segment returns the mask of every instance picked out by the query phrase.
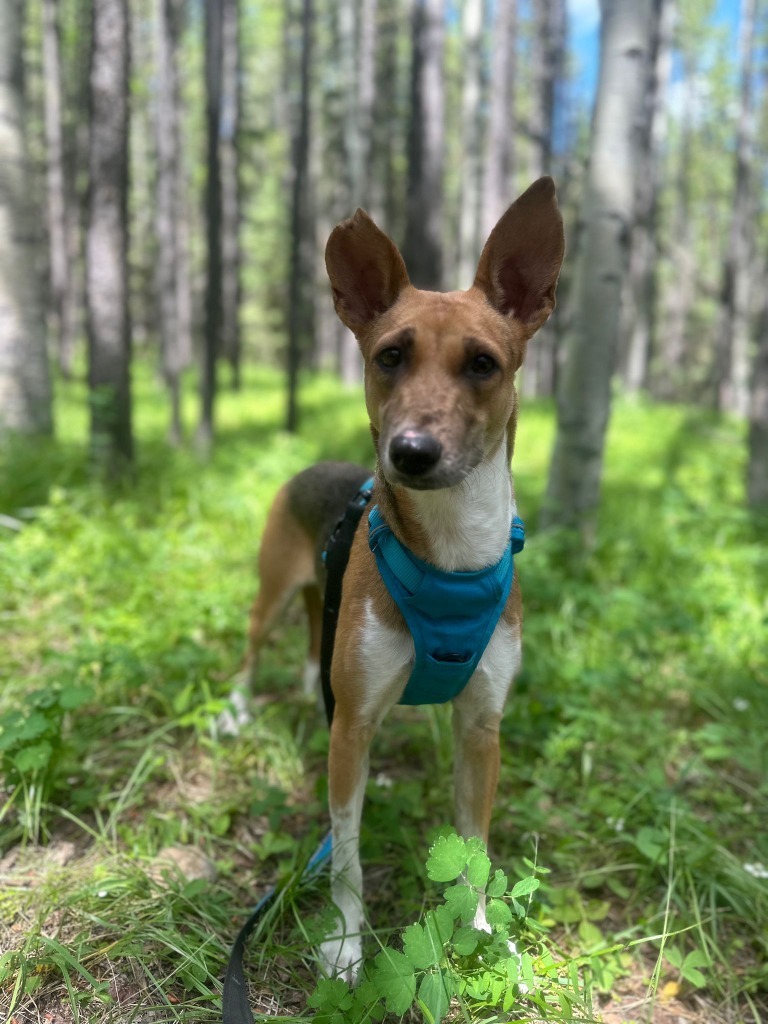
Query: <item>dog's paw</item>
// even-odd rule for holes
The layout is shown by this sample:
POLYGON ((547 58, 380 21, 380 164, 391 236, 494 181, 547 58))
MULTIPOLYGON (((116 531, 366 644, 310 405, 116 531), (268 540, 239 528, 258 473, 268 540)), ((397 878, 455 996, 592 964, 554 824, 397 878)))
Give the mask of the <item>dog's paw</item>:
POLYGON ((352 986, 356 983, 362 964, 362 941, 359 935, 330 938, 321 944, 319 958, 320 968, 325 976, 331 978, 340 977, 352 986))
POLYGON ((220 713, 216 720, 216 730, 220 736, 238 736, 242 731, 252 720, 248 705, 248 692, 243 688, 237 685, 229 695, 228 702, 230 706, 220 713))

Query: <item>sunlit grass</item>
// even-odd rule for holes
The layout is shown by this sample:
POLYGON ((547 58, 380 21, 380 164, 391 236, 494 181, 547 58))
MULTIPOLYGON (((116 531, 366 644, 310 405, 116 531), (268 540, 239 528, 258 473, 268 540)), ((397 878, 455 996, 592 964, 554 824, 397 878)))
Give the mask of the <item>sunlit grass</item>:
MULTIPOLYGON (((328 739, 319 711, 297 698, 305 641, 299 609, 291 609, 262 658, 262 702, 252 729, 239 740, 222 742, 212 727, 241 661, 258 544, 269 503, 284 479, 320 457, 373 462, 363 398, 326 377, 304 382, 300 435, 282 433, 283 379, 273 370, 248 368, 241 393, 221 392, 218 408, 219 443, 205 462, 191 444, 198 400, 189 384, 185 396, 186 445, 175 451, 166 443, 167 409, 154 369, 138 361, 135 376, 138 470, 130 487, 109 494, 89 475, 83 383, 58 384, 56 443, 8 445, 0 454, 1 509, 21 527, 0 533, 0 753, 6 773, 0 853, 11 857, 10 877, 34 881, 0 891, 2 917, 13 924, 0 935, 0 998, 20 1006, 66 1004, 96 1015, 109 977, 172 1020, 215 1020, 225 951, 249 905, 325 828, 323 763, 328 739), (154 880, 154 857, 172 844, 200 849, 219 869, 216 882, 177 880, 170 896, 154 880), (72 859, 51 869, 44 851, 73 841, 72 859)), ((492 858, 516 870, 526 856, 554 869, 536 903, 538 921, 574 954, 632 944, 658 1000, 669 983, 683 1000, 695 987, 671 961, 703 950, 708 996, 757 1021, 766 1001, 767 883, 755 866, 768 865, 766 779, 768 548, 743 507, 741 426, 690 409, 618 402, 612 419, 597 547, 591 554, 536 528, 555 425, 550 403, 523 403, 514 462, 518 503, 529 533, 519 566, 526 611, 524 669, 505 715, 502 775, 492 832, 492 858)), ((424 862, 429 839, 451 815, 451 727, 446 709, 397 709, 375 745, 362 841, 372 923, 380 937, 415 920, 425 900, 424 862)), ((254 1001, 270 996, 289 1020, 304 1007, 314 974, 310 944, 322 931, 326 892, 321 885, 270 923, 253 950, 254 1001)), ((610 952, 593 965, 596 988, 611 992, 629 970, 628 953, 610 952)))

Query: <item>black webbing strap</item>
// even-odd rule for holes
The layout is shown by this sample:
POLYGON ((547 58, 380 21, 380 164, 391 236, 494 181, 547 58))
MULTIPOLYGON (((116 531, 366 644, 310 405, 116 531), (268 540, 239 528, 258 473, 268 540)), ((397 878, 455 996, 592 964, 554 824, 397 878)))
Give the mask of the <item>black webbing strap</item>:
MULTIPOLYGON (((340 604, 343 578, 357 526, 371 498, 373 483, 371 478, 361 488, 336 526, 330 538, 324 556, 327 570, 321 651, 321 680, 328 726, 332 724, 335 702, 331 687, 330 672, 340 604)), ((260 900, 240 930, 232 947, 223 982, 222 1009, 223 1024, 254 1024, 254 1019, 248 1000, 248 991, 243 969, 243 956, 246 943, 255 926, 282 890, 296 878, 295 874, 281 885, 272 887, 260 900)), ((321 867, 331 854, 331 838, 329 833, 301 873, 301 877, 306 877, 321 867)))
POLYGON ((324 555, 326 570, 326 582, 323 617, 320 665, 321 685, 329 728, 333 720, 335 701, 331 686, 331 669, 342 591, 343 578, 348 562, 352 544, 358 524, 372 496, 373 478, 364 483, 354 498, 348 505, 344 515, 338 522, 328 542, 324 555))

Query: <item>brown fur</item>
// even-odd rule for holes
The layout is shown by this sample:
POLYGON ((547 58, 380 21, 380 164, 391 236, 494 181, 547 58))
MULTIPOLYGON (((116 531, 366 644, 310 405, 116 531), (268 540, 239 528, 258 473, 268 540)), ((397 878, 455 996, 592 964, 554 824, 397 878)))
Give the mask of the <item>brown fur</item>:
MULTIPOLYGON (((492 232, 482 252, 473 286, 466 292, 435 293, 413 289, 397 246, 361 210, 333 230, 326 248, 326 262, 338 316, 357 336, 365 363, 365 399, 378 460, 373 500, 398 538, 418 556, 430 561, 431 541, 415 510, 418 491, 438 491, 461 484, 473 469, 497 456, 505 441, 511 459, 517 422, 515 375, 524 359, 527 343, 551 313, 563 249, 562 224, 551 179, 542 178, 512 204, 492 232), (414 469, 396 455, 396 440, 427 437, 439 454, 427 469, 414 469)), ((365 690, 364 649, 366 623, 372 612, 380 625, 401 632, 407 628, 377 569, 364 527, 354 539, 344 580, 331 675, 336 711, 332 726, 329 761, 329 795, 335 835, 360 813, 361 783, 367 773, 368 748, 381 716, 401 694, 377 691, 374 709, 365 690)), ((273 619, 292 592, 303 587, 311 622, 310 656, 318 657, 321 574, 316 552, 365 471, 345 464, 327 464, 308 470, 280 492, 266 526, 261 560, 262 590, 251 616, 251 648, 254 655, 273 619)), ((500 712, 492 702, 473 701, 472 682, 454 702, 456 749, 455 782, 459 831, 474 832, 486 840, 498 777, 500 712)), ((359 944, 345 942, 330 955, 332 968, 353 975, 359 944)), ((502 619, 509 625, 522 628, 522 605, 516 577, 502 619)), ((338 866, 334 844, 334 873, 359 872, 359 862, 338 866)), ((348 932, 355 924, 346 898, 348 932)), ((333 895, 345 901, 343 884, 333 895)))

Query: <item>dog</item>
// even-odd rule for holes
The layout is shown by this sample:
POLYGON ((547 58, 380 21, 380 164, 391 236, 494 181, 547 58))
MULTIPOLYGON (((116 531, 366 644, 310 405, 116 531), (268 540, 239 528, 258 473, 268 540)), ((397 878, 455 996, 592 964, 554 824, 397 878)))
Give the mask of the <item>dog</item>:
MULTIPOLYGON (((564 248, 563 228, 552 178, 540 178, 505 211, 483 247, 473 285, 466 291, 439 293, 413 288, 399 249, 361 209, 333 230, 326 246, 326 264, 337 315, 357 338, 365 363, 365 398, 377 459, 372 499, 378 519, 357 527, 344 578, 331 671, 331 684, 336 706, 330 736, 329 797, 333 843, 331 887, 343 928, 320 947, 324 972, 355 981, 362 959, 362 876, 358 846, 370 742, 386 714, 411 685, 413 665, 423 654, 424 641, 386 583, 386 558, 374 535, 405 551, 406 564, 449 584, 451 576, 485 579, 492 568, 503 563, 517 509, 510 465, 519 406, 514 382, 529 340, 551 315, 564 248)), ((311 694, 319 674, 323 608, 323 548, 342 511, 369 474, 365 468, 345 463, 321 463, 296 476, 279 491, 266 522, 260 556, 260 591, 250 615, 250 671, 268 631, 293 594, 302 590, 311 630, 304 688, 311 694)), ((509 559, 506 587, 488 627, 487 644, 466 663, 472 673, 452 699, 455 748, 455 823, 458 833, 486 840, 499 771, 499 727, 506 698, 521 661, 522 596, 509 559)), ((448 654, 447 677, 452 678, 465 655, 448 654)), ((475 924, 487 928, 482 901, 475 924)))

